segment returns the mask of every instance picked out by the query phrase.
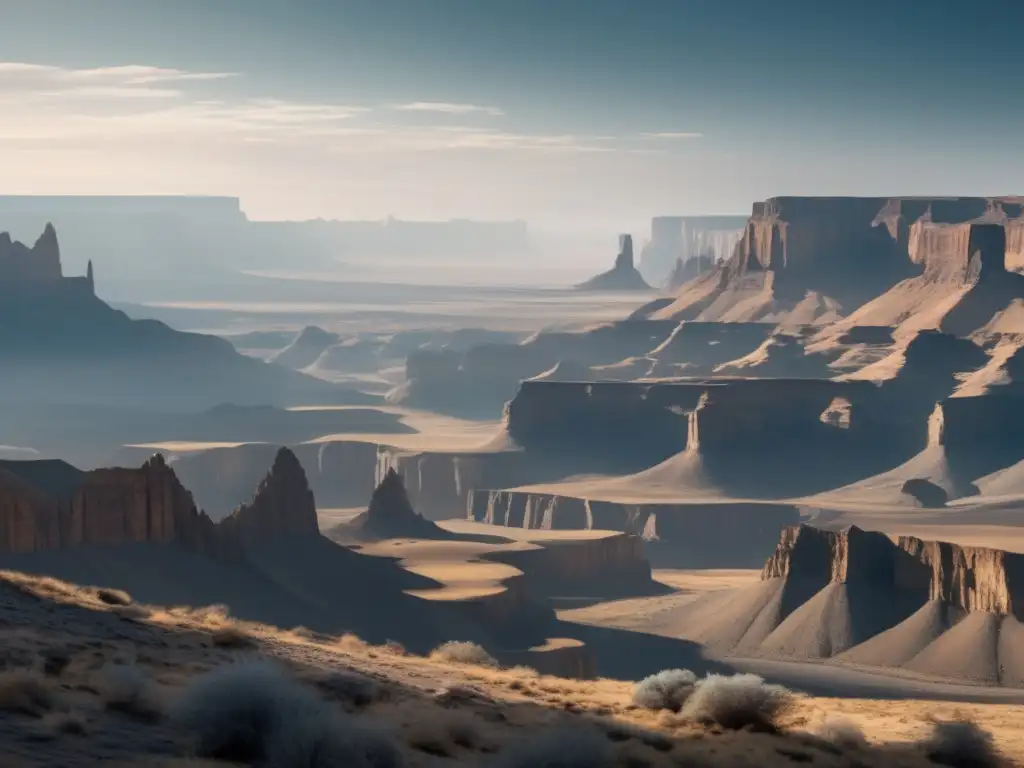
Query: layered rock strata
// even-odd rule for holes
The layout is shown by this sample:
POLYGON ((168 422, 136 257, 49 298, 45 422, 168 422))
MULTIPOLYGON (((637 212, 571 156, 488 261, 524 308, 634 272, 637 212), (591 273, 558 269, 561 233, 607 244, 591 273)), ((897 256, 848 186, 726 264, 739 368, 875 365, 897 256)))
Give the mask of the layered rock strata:
POLYGON ((784 529, 775 552, 763 567, 762 580, 798 578, 825 585, 867 580, 891 590, 894 599, 902 593, 923 602, 930 600, 940 601, 968 613, 985 612, 1024 618, 1024 555, 988 548, 970 547, 944 542, 922 540, 915 537, 900 537, 896 543, 883 534, 864 531, 854 526, 841 531, 826 531, 803 525, 784 529))

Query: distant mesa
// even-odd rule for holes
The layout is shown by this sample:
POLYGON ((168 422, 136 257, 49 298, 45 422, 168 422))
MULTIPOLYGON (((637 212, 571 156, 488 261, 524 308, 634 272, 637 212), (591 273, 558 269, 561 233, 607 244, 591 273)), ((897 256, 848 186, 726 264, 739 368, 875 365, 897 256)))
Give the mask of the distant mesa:
POLYGON ((228 401, 248 405, 350 404, 378 402, 380 398, 351 390, 240 354, 228 341, 216 337, 178 331, 153 320, 132 320, 94 295, 94 271, 89 263, 86 277, 64 277, 56 230, 50 224, 31 248, 0 233, 0 363, 5 371, 0 383, 0 396, 13 403, 28 398, 38 402, 69 402, 179 411, 200 409, 228 401))
POLYGON ((624 233, 620 238, 620 250, 612 269, 576 286, 578 290, 599 291, 642 291, 651 289, 634 265, 633 245, 632 236, 624 233))
POLYGON ((276 363, 292 369, 299 370, 311 365, 316 362, 327 349, 339 341, 339 336, 316 326, 305 326, 287 346, 269 358, 269 362, 276 363))

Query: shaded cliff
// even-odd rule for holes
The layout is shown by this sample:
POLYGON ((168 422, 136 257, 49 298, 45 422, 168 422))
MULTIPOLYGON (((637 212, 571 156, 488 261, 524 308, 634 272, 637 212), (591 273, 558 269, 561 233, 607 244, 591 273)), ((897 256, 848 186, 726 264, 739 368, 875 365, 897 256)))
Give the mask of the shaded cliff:
POLYGON ((901 536, 897 543, 884 535, 852 527, 841 531, 823 531, 803 525, 784 529, 775 551, 764 566, 760 584, 698 599, 675 617, 685 628, 683 635, 731 654, 796 659, 817 659, 897 670, 930 678, 953 679, 991 685, 1019 686, 1024 680, 1024 667, 1018 662, 1024 643, 1020 622, 1024 589, 1024 555, 901 536))
POLYGON ((651 290, 649 286, 634 265, 632 235, 620 235, 620 249, 612 269, 596 276, 576 286, 578 290, 595 291, 638 291, 651 290))
POLYGON ((643 247, 639 261, 639 270, 651 284, 663 285, 677 260, 687 261, 699 258, 707 259, 710 263, 730 257, 736 242, 742 237, 747 217, 740 215, 712 215, 708 216, 661 216, 651 219, 651 238, 643 247))

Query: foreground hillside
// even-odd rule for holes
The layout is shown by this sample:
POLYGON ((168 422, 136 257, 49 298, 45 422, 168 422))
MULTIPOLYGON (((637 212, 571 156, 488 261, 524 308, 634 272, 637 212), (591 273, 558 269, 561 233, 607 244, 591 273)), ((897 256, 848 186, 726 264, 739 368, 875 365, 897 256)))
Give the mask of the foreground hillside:
POLYGON ((254 745, 284 723, 258 719, 268 690, 278 709, 288 702, 317 707, 317 717, 289 735, 287 755, 278 759, 249 754, 240 763, 282 766, 372 765, 377 766, 462 764, 523 766, 560 765, 849 766, 995 765, 999 762, 961 763, 925 741, 933 720, 972 719, 990 731, 998 748, 1011 760, 1024 759, 1024 740, 1015 727, 1021 707, 817 699, 799 696, 777 717, 778 728, 735 731, 721 725, 696 723, 684 716, 632 705, 633 684, 614 680, 574 681, 539 675, 526 668, 503 670, 488 665, 486 656, 443 653, 427 658, 408 655, 397 645, 370 647, 353 636, 332 636, 234 622, 217 609, 165 609, 135 604, 126 593, 76 587, 50 579, 33 579, 7 572, 0 579, 0 634, 8 659, 0 680, 0 759, 9 766, 147 765, 228 765, 185 758, 223 746, 254 745), (334 730, 317 758, 309 744, 324 744, 320 727, 329 722, 334 730), (853 744, 856 725, 864 729, 871 744, 853 744), (221 670, 195 689, 196 681, 213 670, 221 670), (272 660, 281 671, 254 662, 272 660))

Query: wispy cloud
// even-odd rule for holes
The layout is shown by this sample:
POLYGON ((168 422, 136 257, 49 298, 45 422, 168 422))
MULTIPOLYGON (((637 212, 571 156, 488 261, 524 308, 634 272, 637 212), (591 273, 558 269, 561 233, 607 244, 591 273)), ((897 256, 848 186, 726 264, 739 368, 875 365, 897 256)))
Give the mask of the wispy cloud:
POLYGON ((484 106, 471 104, 423 101, 392 105, 391 108, 397 111, 410 112, 421 112, 454 115, 483 114, 494 116, 501 116, 505 113, 499 108, 491 106, 484 106))
POLYGON ((699 132, 668 131, 666 132, 660 132, 642 133, 641 137, 645 139, 664 140, 683 140, 703 138, 703 134, 699 132))

